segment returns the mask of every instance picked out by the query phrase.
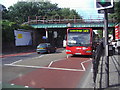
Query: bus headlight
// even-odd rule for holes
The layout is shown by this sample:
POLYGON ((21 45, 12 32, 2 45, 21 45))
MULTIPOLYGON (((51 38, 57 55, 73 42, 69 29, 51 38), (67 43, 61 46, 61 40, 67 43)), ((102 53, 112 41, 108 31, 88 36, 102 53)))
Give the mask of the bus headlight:
POLYGON ((85 50, 89 48, 84 47, 81 49, 85 50))
POLYGON ((85 52, 87 53, 91 53, 91 51, 89 50, 87 51, 85 52))
POLYGON ((71 50, 66 50, 66 52, 71 52, 71 50))

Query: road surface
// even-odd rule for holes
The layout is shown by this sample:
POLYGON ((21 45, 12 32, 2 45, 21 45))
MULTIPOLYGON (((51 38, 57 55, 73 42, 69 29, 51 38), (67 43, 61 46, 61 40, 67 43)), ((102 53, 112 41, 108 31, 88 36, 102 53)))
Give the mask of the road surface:
MULTIPOLYGON (((91 58, 90 58, 86 56, 69 56, 67 59, 65 52, 65 51, 61 52, 53 53, 49 54, 45 54, 39 55, 35 53, 31 53, 23 55, 12 56, 3 58, 4 61, 3 66, 3 83, 8 83, 12 86, 17 85, 25 87, 36 88, 75 88, 82 87, 79 85, 82 85, 82 81, 87 75, 91 68, 91 62, 92 62, 91 58)), ((3 87, 4 89, 4 86, 3 87)))

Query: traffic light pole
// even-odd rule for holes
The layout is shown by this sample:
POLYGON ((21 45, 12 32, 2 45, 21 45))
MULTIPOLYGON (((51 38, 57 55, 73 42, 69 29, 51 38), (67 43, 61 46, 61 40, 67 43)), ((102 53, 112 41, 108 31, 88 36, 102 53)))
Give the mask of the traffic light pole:
POLYGON ((105 73, 106 71, 105 78, 106 88, 109 87, 109 61, 108 48, 109 48, 108 43, 108 16, 107 9, 104 9, 104 22, 105 36, 105 73))

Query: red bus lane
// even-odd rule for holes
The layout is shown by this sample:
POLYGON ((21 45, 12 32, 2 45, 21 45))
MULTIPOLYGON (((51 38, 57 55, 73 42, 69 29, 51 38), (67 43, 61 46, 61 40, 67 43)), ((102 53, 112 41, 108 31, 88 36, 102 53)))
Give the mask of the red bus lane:
POLYGON ((21 85, 26 87, 39 88, 76 88, 82 77, 84 76, 85 72, 90 64, 91 64, 91 60, 90 58, 70 57, 68 58, 66 58, 61 60, 57 60, 53 62, 51 62, 47 67, 49 68, 41 68, 26 74, 26 75, 21 76, 17 78, 14 80, 10 81, 10 83, 17 85, 21 85))

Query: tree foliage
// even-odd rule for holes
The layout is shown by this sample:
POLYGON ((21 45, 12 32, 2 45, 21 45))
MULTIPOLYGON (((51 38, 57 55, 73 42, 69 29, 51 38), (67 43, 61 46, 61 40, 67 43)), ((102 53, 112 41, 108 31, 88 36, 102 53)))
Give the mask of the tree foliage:
POLYGON ((5 6, 2 5, 3 10, 2 11, 2 20, 3 18, 2 25, 2 38, 3 42, 9 42, 14 41, 14 30, 19 29, 34 29, 30 26, 25 24, 23 25, 21 25, 21 24, 28 21, 28 16, 39 16, 43 17, 44 16, 48 18, 53 18, 53 17, 55 18, 61 16, 59 17, 66 18, 71 19, 71 18, 73 19, 75 15, 76 18, 80 18, 81 20, 81 17, 76 11, 72 9, 72 10, 68 8, 59 8, 57 5, 59 4, 53 4, 47 1, 48 2, 42 2, 44 1, 38 2, 29 2, 21 1, 19 2, 18 2, 12 6, 11 5, 8 9, 8 11, 5 6))
MULTIPOLYGON (((40 17, 45 16, 48 18, 51 18, 57 16, 59 16, 69 18, 73 18, 75 15, 77 18, 81 18, 81 16, 74 10, 73 9, 71 10, 68 8, 59 8, 57 5, 59 4, 53 4, 47 1, 48 2, 30 2, 20 1, 22 2, 18 2, 12 6, 9 7, 7 13, 8 16, 10 21, 16 22, 18 23, 22 23, 27 21, 28 20, 28 16, 42 16, 40 17)), ((5 18, 4 15, 3 18, 5 18)))
POLYGON ((14 30, 19 28, 19 27, 15 22, 11 22, 7 20, 3 20, 5 21, 2 21, 2 41, 5 42, 9 42, 14 41, 14 31, 13 33, 14 30))
POLYGON ((98 35, 99 33, 100 38, 104 37, 103 36, 103 31, 101 30, 97 30, 98 35))
POLYGON ((0 4, 2 13, 2 17, 3 15, 2 19, 8 19, 8 12, 5 6, 0 4))
POLYGON ((30 26, 25 24, 23 25, 19 25, 15 22, 11 22, 7 20, 4 20, 1 22, 2 26, 2 41, 5 42, 13 42, 15 38, 14 37, 14 30, 20 29, 31 30, 29 29, 33 30, 34 28, 30 26))
POLYGON ((60 10, 62 11, 59 12, 61 12, 60 16, 70 19, 76 18, 81 19, 83 18, 75 11, 77 10, 72 9, 71 11, 70 8, 64 8, 60 10))
POLYGON ((118 23, 120 23, 120 0, 119 2, 115 2, 114 9, 114 13, 109 15, 109 17, 113 19, 118 23))

